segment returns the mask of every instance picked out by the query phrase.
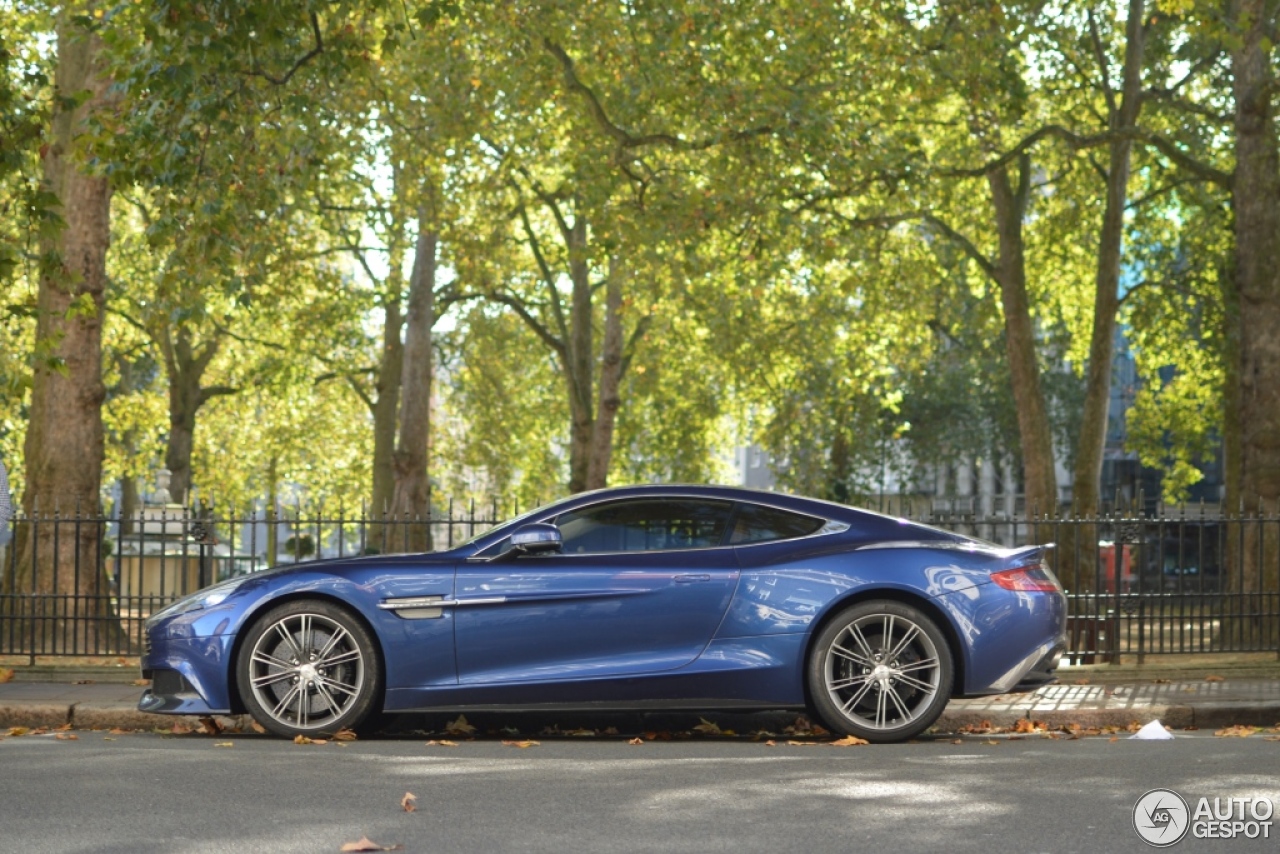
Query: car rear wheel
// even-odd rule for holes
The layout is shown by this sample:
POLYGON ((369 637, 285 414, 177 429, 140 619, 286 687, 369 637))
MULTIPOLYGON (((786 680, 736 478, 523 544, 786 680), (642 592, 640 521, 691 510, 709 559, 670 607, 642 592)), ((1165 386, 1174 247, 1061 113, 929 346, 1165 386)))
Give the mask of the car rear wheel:
POLYGON ((953 662, 944 636, 932 619, 917 608, 897 601, 882 600, 859 603, 839 614, 822 629, 814 643, 806 671, 811 700, 822 721, 834 731, 879 743, 901 741, 919 734, 935 722, 947 704, 952 688, 953 662))
POLYGON ((381 701, 382 672, 373 638, 365 627, 346 610, 325 600, 293 601, 270 610, 252 625, 242 645, 237 664, 237 682, 242 699, 254 719, 269 731, 282 736, 326 736, 359 726, 381 701))

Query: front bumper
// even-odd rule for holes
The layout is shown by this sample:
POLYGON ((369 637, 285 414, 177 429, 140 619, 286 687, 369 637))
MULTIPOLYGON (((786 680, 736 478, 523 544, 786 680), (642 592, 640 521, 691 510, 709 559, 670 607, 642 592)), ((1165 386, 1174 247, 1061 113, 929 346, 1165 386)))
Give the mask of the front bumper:
POLYGON ((142 659, 142 675, 153 682, 138 701, 139 711, 163 714, 232 714, 232 702, 230 658, 232 639, 225 637, 152 639, 151 647, 142 659))

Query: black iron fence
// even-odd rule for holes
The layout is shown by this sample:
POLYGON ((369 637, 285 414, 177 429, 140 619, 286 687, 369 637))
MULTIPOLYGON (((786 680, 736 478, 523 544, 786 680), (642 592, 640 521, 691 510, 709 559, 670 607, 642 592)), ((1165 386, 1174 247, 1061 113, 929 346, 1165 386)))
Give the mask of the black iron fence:
POLYGON ((56 514, 13 519, 13 539, 0 553, 0 655, 45 656, 135 655, 141 646, 145 618, 180 597, 227 578, 259 571, 271 566, 347 556, 400 553, 449 548, 481 533, 504 518, 497 507, 472 506, 450 507, 427 519, 383 515, 310 512, 297 508, 224 515, 179 507, 146 508, 134 518, 56 514))
MULTIPOLYGON (((128 655, 141 649, 143 623, 148 616, 179 597, 220 580, 280 564, 351 555, 406 552, 455 546, 505 518, 496 507, 451 507, 428 520, 288 510, 224 515, 173 508, 148 508, 134 520, 61 514, 14 520, 15 538, 0 554, 0 655, 43 656, 128 655)), ((922 521, 1006 545, 1055 541, 1051 562, 1068 591, 1070 658, 1085 663, 1172 653, 1280 652, 1280 517, 1234 517, 1205 511, 1150 515, 1117 515, 1086 519, 1030 519, 956 512, 949 505, 944 513, 928 508, 922 521)))

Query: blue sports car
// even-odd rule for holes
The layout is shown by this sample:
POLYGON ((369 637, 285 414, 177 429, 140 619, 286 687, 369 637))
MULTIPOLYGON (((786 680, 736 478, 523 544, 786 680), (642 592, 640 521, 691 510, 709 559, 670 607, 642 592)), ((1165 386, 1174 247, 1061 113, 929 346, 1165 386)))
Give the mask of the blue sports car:
POLYGON ((321 736, 358 726, 380 712, 504 709, 810 709, 833 731, 881 743, 908 739, 932 725, 951 697, 1013 692, 1049 683, 1065 646, 1066 599, 1039 546, 1009 549, 930 527, 829 502, 738 488, 706 486, 634 486, 579 494, 522 515, 448 552, 324 560, 233 578, 175 603, 149 619, 142 675, 152 681, 138 704, 143 711, 174 714, 248 713, 273 734, 321 736))

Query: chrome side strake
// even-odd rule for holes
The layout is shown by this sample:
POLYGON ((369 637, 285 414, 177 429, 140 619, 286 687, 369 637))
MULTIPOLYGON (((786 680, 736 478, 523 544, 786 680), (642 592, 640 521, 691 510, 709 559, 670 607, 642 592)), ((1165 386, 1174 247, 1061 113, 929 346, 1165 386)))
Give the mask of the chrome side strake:
POLYGON ((400 617, 406 619, 433 619, 442 617, 444 608, 464 606, 503 604, 507 597, 480 597, 464 599, 446 599, 442 596, 419 596, 387 599, 377 605, 378 609, 393 611, 400 617))

